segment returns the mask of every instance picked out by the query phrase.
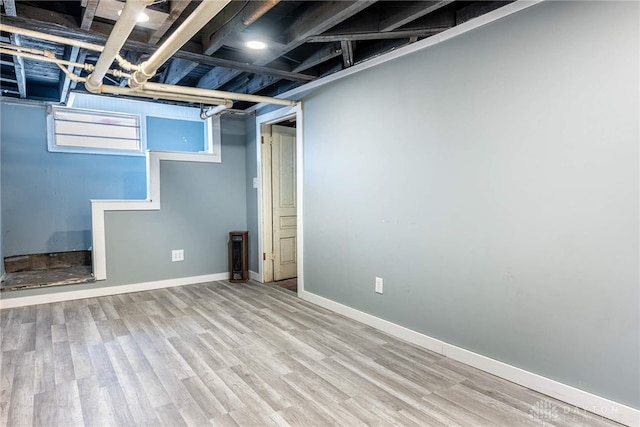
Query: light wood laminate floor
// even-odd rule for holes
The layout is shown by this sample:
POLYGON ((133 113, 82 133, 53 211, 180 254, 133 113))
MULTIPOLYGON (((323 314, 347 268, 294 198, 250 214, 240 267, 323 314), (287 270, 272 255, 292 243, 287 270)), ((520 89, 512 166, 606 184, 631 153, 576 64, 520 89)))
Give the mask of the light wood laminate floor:
POLYGON ((552 425, 610 426, 618 425, 470 367, 390 337, 371 328, 305 302, 288 291, 255 283, 231 284, 225 281, 6 310, 1 311, 0 426, 106 426, 186 426, 266 426, 270 425, 349 426, 375 425, 438 426, 442 425, 487 426, 552 425))

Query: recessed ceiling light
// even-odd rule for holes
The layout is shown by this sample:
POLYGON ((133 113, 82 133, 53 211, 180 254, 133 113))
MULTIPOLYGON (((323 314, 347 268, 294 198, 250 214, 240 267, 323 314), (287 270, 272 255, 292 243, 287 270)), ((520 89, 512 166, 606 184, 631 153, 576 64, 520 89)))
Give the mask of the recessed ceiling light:
MULTIPOLYGON (((149 15, 143 12, 140 12, 137 17, 136 21, 139 23, 143 23, 149 21, 150 18, 149 15)), ((122 11, 122 9, 120 9, 117 13, 119 17, 121 15, 122 11)))
POLYGON ((267 48, 267 44, 264 42, 256 40, 252 40, 245 43, 246 46, 251 49, 257 50, 261 50, 267 48))

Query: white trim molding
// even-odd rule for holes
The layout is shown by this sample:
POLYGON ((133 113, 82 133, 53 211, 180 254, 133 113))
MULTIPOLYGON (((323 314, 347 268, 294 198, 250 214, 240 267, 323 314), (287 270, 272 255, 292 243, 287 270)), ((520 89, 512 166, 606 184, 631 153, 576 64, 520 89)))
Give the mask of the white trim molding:
POLYGON ((92 249, 93 273, 96 280, 106 280, 106 248, 105 211, 155 210, 160 210, 160 161, 172 161, 202 162, 211 163, 219 163, 218 155, 210 154, 161 151, 148 151, 147 156, 147 198, 143 200, 91 200, 92 224, 92 249))
POLYGON ((416 345, 494 375, 567 403, 567 407, 558 409, 559 413, 572 414, 581 411, 587 411, 628 426, 640 426, 640 410, 625 405, 522 369, 456 346, 344 305, 309 292, 303 290, 298 292, 299 297, 304 300, 335 312, 416 345))
POLYGON ((173 287, 225 280, 229 278, 229 272, 220 273, 164 280, 124 285, 118 285, 105 287, 89 288, 73 291, 51 293, 49 294, 0 299, 0 309, 6 309, 34 305, 106 296, 159 289, 173 287))
POLYGON ((259 265, 258 273, 259 277, 259 282, 264 283, 265 279, 265 269, 262 255, 265 251, 264 246, 265 218, 263 198, 264 194, 263 187, 264 183, 261 139, 262 135, 262 125, 268 125, 275 124, 287 118, 296 117, 296 160, 297 210, 297 247, 298 289, 300 289, 302 281, 303 231, 303 184, 302 180, 304 171, 303 156, 303 111, 302 102, 298 102, 295 106, 285 107, 256 117, 256 158, 258 185, 257 191, 258 205, 257 209, 258 215, 258 234, 259 238, 258 243, 259 265))
POLYGON ((261 278, 259 273, 249 270, 249 278, 256 281, 261 282, 261 278))

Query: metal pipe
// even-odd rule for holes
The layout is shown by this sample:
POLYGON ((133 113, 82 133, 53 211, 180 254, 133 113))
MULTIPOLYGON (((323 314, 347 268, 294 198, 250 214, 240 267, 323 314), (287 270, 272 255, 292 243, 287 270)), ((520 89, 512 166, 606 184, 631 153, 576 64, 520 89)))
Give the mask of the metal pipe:
POLYGON ((103 46, 91 43, 84 42, 68 38, 48 34, 13 26, 2 24, 0 22, 0 31, 12 33, 34 38, 35 38, 82 48, 95 51, 102 52, 104 48, 103 46))
POLYGON ((149 59, 140 64, 140 69, 135 72, 129 82, 129 86, 133 88, 140 87, 152 77, 156 74, 158 68, 168 60, 203 27, 228 4, 232 0, 203 0, 200 4, 189 16, 168 38, 149 59))
POLYGON ((105 85, 100 86, 100 93, 107 93, 121 95, 125 95, 168 100, 187 102, 196 102, 211 105, 228 105, 229 107, 233 104, 230 100, 210 97, 197 97, 184 95, 180 94, 166 93, 154 91, 143 90, 117 86, 105 85))
POLYGON ((61 59, 55 57, 52 52, 46 51, 42 52, 47 52, 52 56, 44 56, 44 53, 40 54, 31 53, 20 50, 9 49, 4 47, 0 47, 0 53, 24 57, 31 59, 40 60, 45 62, 49 62, 58 64, 84 68, 84 69, 89 70, 93 70, 93 65, 89 64, 84 64, 65 60, 61 59))
POLYGON ((86 78, 82 77, 79 76, 72 72, 66 67, 60 64, 56 64, 65 74, 70 80, 78 82, 86 82, 86 78))
POLYGON ((104 77, 129 36, 135 27, 138 15, 143 12, 146 6, 152 3, 152 0, 127 0, 121 14, 113 28, 101 54, 95 66, 95 70, 88 76, 85 86, 87 90, 94 93, 98 93, 104 77))
MULTIPOLYGON (((95 51, 100 52, 104 51, 104 46, 59 36, 52 35, 9 25, 0 24, 0 31, 2 31, 25 36, 53 42, 95 51)), ((123 58, 120 54, 117 54, 115 59, 122 68, 129 71, 134 71, 139 69, 139 66, 131 63, 123 58)))
POLYGON ((296 101, 289 100, 257 95, 236 93, 209 89, 194 88, 190 87, 174 85, 169 85, 149 82, 144 84, 143 88, 146 90, 152 90, 170 93, 178 93, 186 95, 201 96, 208 96, 229 99, 238 101, 261 102, 280 105, 291 106, 295 105, 296 101))
MULTIPOLYGON (((0 46, 0 52, 9 55, 13 55, 46 62, 54 63, 63 68, 62 65, 82 68, 88 71, 91 71, 95 68, 93 64, 74 62, 57 58, 54 53, 50 51, 31 48, 24 48, 11 45, 0 46)), ((106 73, 117 77, 130 78, 130 74, 129 74, 117 69, 109 69, 106 73)), ((79 81, 85 81, 86 79, 79 80, 72 78, 72 80, 79 81)))
POLYGON ((210 108, 209 109, 205 111, 205 110, 201 108, 200 117, 202 120, 206 120, 208 118, 216 115, 221 113, 229 108, 231 108, 226 105, 218 105, 218 106, 210 108))

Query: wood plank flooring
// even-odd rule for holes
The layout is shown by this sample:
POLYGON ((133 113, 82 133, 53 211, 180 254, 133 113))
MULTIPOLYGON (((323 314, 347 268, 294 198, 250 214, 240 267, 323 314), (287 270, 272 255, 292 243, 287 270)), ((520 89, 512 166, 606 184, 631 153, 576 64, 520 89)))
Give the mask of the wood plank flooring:
POLYGON ((0 426, 208 426, 332 426, 439 426, 443 425, 480 426, 615 426, 619 425, 485 373, 401 341, 356 322, 300 300, 289 291, 252 282, 238 285, 224 281, 159 290, 1 310, 0 426))

